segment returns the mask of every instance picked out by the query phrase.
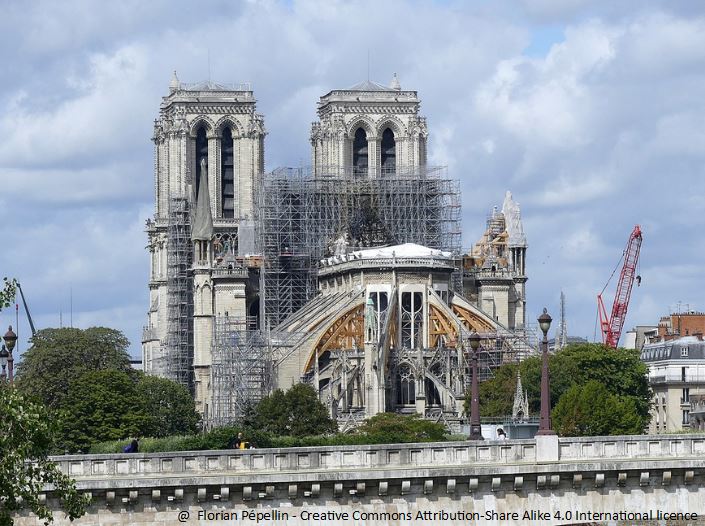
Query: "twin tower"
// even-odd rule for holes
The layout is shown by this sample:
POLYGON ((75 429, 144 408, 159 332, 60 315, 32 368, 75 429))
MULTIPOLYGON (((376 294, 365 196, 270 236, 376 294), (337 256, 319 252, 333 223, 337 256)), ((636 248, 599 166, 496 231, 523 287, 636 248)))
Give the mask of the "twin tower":
MULTIPOLYGON (((155 216, 147 222, 151 263, 149 284, 150 306, 143 334, 143 360, 145 372, 174 379, 190 388, 207 425, 223 423, 277 384, 276 329, 317 295, 318 262, 325 258, 372 246, 414 243, 460 255, 460 200, 458 182, 449 180, 440 169, 426 166, 428 131, 425 118, 419 115, 420 102, 416 92, 402 89, 395 75, 388 87, 368 81, 322 95, 318 104, 319 120, 311 125, 311 168, 265 172, 265 126, 249 84, 181 83, 174 73, 154 126, 155 216)), ((520 324, 505 299, 495 319, 523 325, 523 280, 512 281, 519 286, 520 324)), ((464 274, 459 263, 453 286, 462 292, 464 274)), ((480 303, 486 300, 476 279, 469 285, 480 303)), ((497 288, 498 273, 492 272, 492 287, 497 288)), ((523 267, 513 274, 524 276, 523 267)))

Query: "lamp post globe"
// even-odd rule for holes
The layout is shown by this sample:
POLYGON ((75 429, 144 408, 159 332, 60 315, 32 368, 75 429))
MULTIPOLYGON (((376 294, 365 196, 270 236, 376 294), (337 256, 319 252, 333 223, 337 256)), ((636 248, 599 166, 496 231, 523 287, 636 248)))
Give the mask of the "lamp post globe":
POLYGON ((472 352, 472 372, 471 395, 471 412, 470 433, 469 440, 485 440, 482 435, 479 411, 479 389, 478 366, 478 353, 482 337, 475 331, 468 337, 472 352))
POLYGON ((556 433, 551 429, 550 406, 550 384, 548 364, 548 341, 547 337, 550 327, 552 319, 545 307, 542 314, 538 318, 539 325, 543 333, 542 346, 542 362, 541 385, 541 400, 540 423, 539 430, 536 435, 555 435, 556 433))
POLYGON ((16 342, 18 338, 12 329, 12 326, 10 325, 8 330, 3 337, 6 345, 7 351, 11 354, 15 346, 16 342))

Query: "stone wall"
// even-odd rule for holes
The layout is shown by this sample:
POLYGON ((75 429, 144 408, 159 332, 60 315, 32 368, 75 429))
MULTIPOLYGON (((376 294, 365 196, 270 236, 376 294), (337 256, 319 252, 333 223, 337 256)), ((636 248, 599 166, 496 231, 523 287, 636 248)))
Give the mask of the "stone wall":
MULTIPOLYGON (((675 435, 552 439, 544 443, 528 440, 274 449, 261 450, 70 456, 56 457, 63 471, 75 477, 80 489, 91 494, 93 501, 88 515, 74 524, 178 524, 180 514, 188 513, 187 524, 257 524, 255 512, 288 513, 261 518, 260 524, 473 524, 542 524, 566 524, 591 520, 573 520, 578 512, 669 512, 687 512, 705 515, 705 435, 675 435), (238 520, 210 519, 198 513, 235 512, 238 520), (316 521, 311 512, 348 514, 316 521), (552 514, 544 519, 523 515, 534 510, 552 514), (519 516, 494 515, 517 512, 519 516)), ((15 520, 18 525, 35 524, 33 517, 23 516, 15 520)), ((59 513, 56 524, 69 524, 59 513)), ((46 498, 55 507, 50 491, 46 498)))

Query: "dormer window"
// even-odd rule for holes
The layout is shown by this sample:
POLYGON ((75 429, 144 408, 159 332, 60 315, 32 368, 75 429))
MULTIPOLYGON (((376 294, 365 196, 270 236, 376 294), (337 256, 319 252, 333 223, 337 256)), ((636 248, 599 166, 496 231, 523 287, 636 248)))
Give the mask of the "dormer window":
POLYGON ((686 346, 681 348, 681 357, 688 357, 689 351, 689 347, 686 346))

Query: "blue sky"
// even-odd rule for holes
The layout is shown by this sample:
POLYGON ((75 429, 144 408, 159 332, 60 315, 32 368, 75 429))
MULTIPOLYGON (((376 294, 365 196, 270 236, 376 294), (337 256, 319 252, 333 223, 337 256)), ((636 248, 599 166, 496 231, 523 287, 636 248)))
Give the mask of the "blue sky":
MULTIPOLYGON (((642 286, 634 291, 626 325, 654 323, 679 303, 703 310, 705 199, 705 3, 699 2, 540 0, 453 2, 255 2, 206 1, 102 2, 70 0, 62 2, 3 2, 0 6, 0 201, 3 247, 0 256, 0 274, 20 278, 38 328, 67 323, 71 291, 74 326, 103 325, 122 329, 132 342, 131 352, 136 356, 147 307, 147 258, 144 222, 153 212, 152 124, 174 68, 184 82, 200 81, 210 77, 221 82, 252 82, 267 128, 266 169, 309 162, 308 136, 318 97, 331 89, 349 86, 367 77, 367 49, 372 79, 387 84, 396 71, 404 89, 417 89, 430 127, 430 162, 447 165, 451 176, 462 181, 464 246, 468 247, 483 233, 486 214, 511 190, 522 209, 528 241, 528 313, 533 321, 544 306, 557 315, 561 288, 566 294, 569 333, 592 338, 595 329, 596 297, 618 261, 632 227, 638 223, 645 230, 641 261, 642 286)), ((20 349, 26 349, 27 324, 20 320, 20 349)), ((0 312, 0 324, 14 323, 14 311, 0 312)))

